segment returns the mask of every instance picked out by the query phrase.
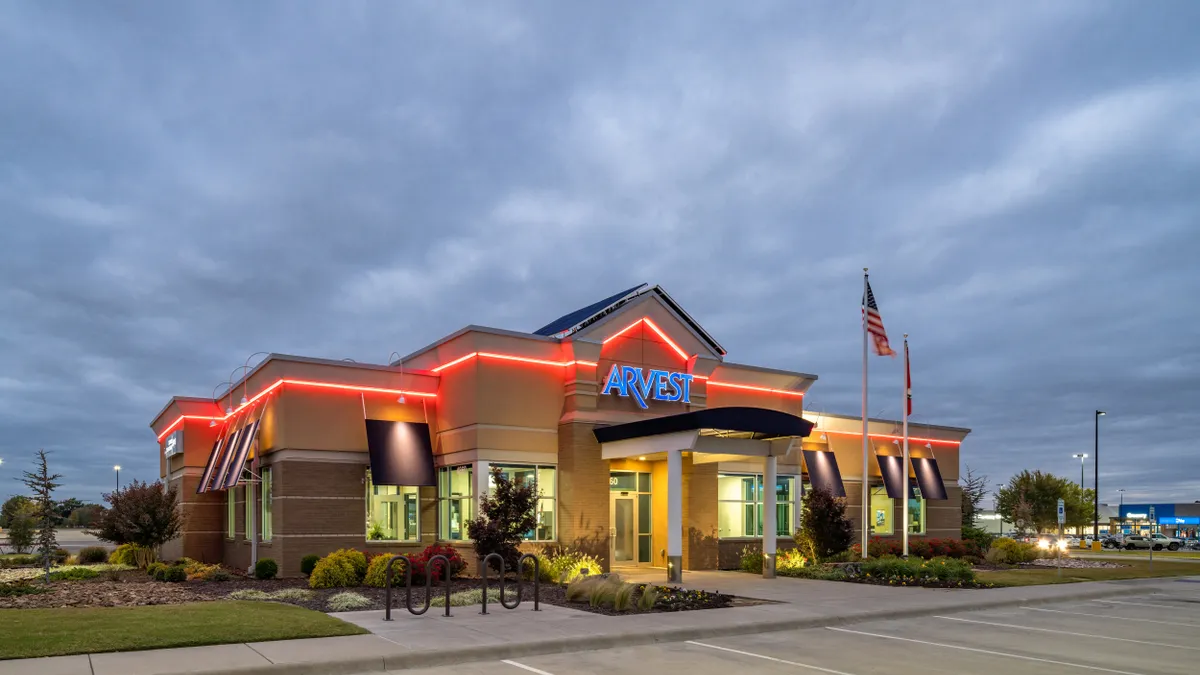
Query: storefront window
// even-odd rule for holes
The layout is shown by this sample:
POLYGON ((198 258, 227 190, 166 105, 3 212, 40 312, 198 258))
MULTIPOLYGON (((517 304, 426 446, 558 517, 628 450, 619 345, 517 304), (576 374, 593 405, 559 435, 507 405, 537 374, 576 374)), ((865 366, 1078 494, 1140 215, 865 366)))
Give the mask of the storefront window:
POLYGON ((438 485, 439 535, 441 539, 449 541, 463 541, 467 539, 466 528, 466 521, 474 518, 473 470, 471 464, 439 468, 438 485))
POLYGON ((226 533, 226 538, 230 539, 234 539, 236 535, 236 514, 235 491, 231 489, 226 491, 227 497, 227 503, 226 518, 227 522, 226 533))
MULTIPOLYGON (((556 469, 552 466, 518 465, 507 465, 493 464, 490 469, 500 469, 501 474, 511 481, 522 481, 533 485, 535 491, 539 496, 535 509, 536 522, 535 529, 527 532, 523 535, 524 540, 545 541, 555 540, 555 487, 556 469)), ((494 482, 489 473, 489 494, 494 488, 494 482)))
MULTIPOLYGON (((763 510, 765 501, 762 475, 719 474, 718 479, 718 538, 762 537, 763 510)), ((796 478, 792 476, 778 476, 775 487, 776 495, 776 536, 787 536, 792 534, 794 501, 796 478)))
POLYGON ((886 488, 882 487, 871 488, 870 502, 872 518, 872 533, 878 535, 890 535, 894 533, 893 517, 895 512, 894 505, 894 500, 887 496, 886 488))
POLYGON ((419 537, 419 496, 417 487, 407 486, 374 485, 368 469, 366 479, 367 506, 366 523, 367 540, 376 541, 417 541, 419 537))
POLYGON ((272 470, 264 467, 261 471, 261 519, 262 533, 261 538, 264 542, 272 540, 273 530, 273 515, 272 511, 273 507, 272 490, 272 470))
POLYGON ((924 534, 926 529, 926 519, 925 500, 921 497, 920 488, 914 488, 916 498, 909 499, 909 521, 908 532, 911 534, 924 534))

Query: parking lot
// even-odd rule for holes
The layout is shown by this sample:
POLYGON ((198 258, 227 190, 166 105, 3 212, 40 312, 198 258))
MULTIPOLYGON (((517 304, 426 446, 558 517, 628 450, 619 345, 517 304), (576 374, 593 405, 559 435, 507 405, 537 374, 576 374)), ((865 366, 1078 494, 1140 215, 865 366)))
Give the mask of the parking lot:
POLYGON ((888 674, 1036 673, 1042 675, 1092 672, 1131 675, 1200 672, 1200 583, 1181 580, 1161 585, 1162 590, 1101 600, 1069 602, 844 625, 618 649, 538 656, 413 671, 428 675, 522 673, 546 674, 681 672, 697 675, 749 672, 768 673, 822 672, 845 675, 888 674))

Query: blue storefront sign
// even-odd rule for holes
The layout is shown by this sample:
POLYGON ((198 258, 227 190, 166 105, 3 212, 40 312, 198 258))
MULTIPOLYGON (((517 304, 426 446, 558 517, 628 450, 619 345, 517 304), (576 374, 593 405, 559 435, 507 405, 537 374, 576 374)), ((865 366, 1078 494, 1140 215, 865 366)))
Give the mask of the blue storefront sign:
POLYGON ((690 386, 694 375, 655 369, 649 370, 632 366, 613 364, 601 393, 605 395, 614 393, 623 397, 632 397, 642 409, 647 409, 649 400, 669 402, 690 402, 690 386))
POLYGON ((1200 516, 1186 516, 1182 517, 1176 516, 1163 517, 1161 515, 1158 519, 1158 525, 1200 525, 1200 516))

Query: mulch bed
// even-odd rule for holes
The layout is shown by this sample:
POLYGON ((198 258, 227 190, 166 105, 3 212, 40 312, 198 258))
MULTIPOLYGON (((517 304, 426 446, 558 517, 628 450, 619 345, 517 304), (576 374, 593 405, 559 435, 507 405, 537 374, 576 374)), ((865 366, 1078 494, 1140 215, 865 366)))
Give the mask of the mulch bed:
MULTIPOLYGON (((49 592, 28 595, 0 596, 0 608, 47 608, 103 606, 138 606, 221 600, 233 591, 251 589, 266 592, 295 588, 308 589, 308 579, 296 578, 261 581, 241 576, 222 582, 196 581, 175 583, 155 582, 143 571, 131 570, 118 573, 115 581, 107 576, 94 580, 52 582, 49 592)), ((652 612, 682 611, 747 605, 761 602, 727 595, 660 587, 660 598, 652 612)), ((352 588, 312 589, 315 595, 311 600, 288 600, 282 601, 318 611, 328 611, 327 603, 330 596, 349 590, 367 598, 372 604, 364 609, 382 611, 385 606, 385 589, 361 586, 352 588)), ((635 609, 620 613, 606 607, 591 608, 587 603, 567 602, 564 587, 553 584, 541 584, 540 603, 609 615, 643 613, 635 609)), ((451 582, 452 593, 482 588, 481 579, 456 579, 451 582)), ((394 588, 392 594, 393 610, 404 611, 406 596, 404 588, 394 588)), ((411 596, 413 608, 424 607, 425 587, 414 585, 411 596)), ((533 583, 525 582, 522 586, 522 607, 534 599, 533 583)), ((515 590, 515 581, 508 581, 505 587, 505 597, 511 599, 515 590)), ((433 588, 434 597, 444 595, 441 586, 433 588)), ((489 581, 489 588, 497 588, 495 579, 489 581)))

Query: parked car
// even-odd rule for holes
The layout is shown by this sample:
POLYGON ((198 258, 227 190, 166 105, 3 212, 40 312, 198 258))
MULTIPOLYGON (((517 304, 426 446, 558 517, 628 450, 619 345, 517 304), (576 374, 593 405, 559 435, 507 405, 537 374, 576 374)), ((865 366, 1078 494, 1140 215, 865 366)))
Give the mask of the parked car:
POLYGON ((1160 533, 1155 533, 1149 536, 1152 542, 1153 550, 1162 550, 1164 547, 1171 551, 1177 551, 1183 546, 1183 542, 1179 539, 1167 536, 1160 533))
POLYGON ((1118 549, 1123 548, 1123 535, 1117 534, 1102 537, 1101 543, 1102 547, 1108 549, 1118 549))
POLYGON ((1127 535, 1123 538, 1122 547, 1127 550, 1142 549, 1151 549, 1153 544, 1149 537, 1131 534, 1127 535))

